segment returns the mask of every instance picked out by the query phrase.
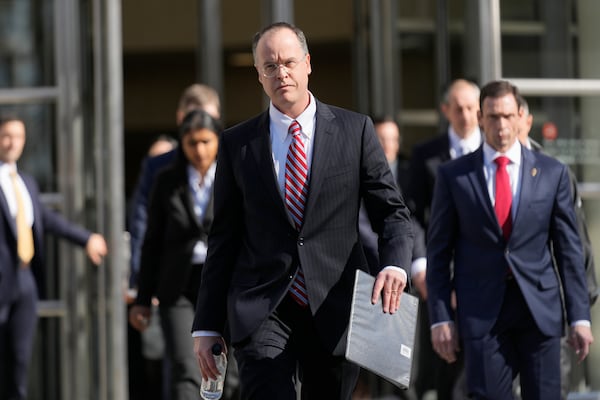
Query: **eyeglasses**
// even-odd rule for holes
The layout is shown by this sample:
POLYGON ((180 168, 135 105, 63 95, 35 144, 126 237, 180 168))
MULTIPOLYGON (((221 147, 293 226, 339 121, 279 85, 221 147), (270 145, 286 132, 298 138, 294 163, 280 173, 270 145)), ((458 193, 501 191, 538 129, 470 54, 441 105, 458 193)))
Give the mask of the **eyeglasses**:
POLYGON ((283 63, 271 63, 265 64, 262 68, 262 75, 267 78, 274 78, 279 72, 279 70, 282 66, 288 72, 296 68, 306 57, 306 54, 302 59, 298 60, 291 59, 286 61, 283 63))

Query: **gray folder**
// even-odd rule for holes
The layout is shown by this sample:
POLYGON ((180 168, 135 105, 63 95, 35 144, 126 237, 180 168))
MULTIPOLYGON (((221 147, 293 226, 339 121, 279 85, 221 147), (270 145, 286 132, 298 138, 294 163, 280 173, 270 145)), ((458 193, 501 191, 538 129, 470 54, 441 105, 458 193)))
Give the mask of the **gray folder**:
POLYGON ((364 272, 357 269, 351 312, 346 352, 347 359, 385 379, 397 386, 405 389, 409 387, 414 351, 415 334, 418 312, 418 298, 406 293, 402 293, 400 307, 395 314, 383 313, 381 296, 377 304, 371 304, 371 296, 375 278, 364 272))

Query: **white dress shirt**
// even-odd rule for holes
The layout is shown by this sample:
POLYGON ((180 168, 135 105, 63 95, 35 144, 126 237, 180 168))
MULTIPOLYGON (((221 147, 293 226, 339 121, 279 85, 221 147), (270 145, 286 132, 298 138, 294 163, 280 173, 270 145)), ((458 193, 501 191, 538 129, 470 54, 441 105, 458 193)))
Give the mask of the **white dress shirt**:
POLYGON ((495 206, 495 181, 497 165, 494 161, 497 157, 502 156, 508 157, 510 161, 506 168, 510 181, 512 197, 511 214, 513 221, 517 211, 518 207, 520 191, 521 150, 521 144, 517 141, 506 153, 499 153, 486 143, 483 144, 484 175, 485 175, 488 192, 492 205, 495 206))
MULTIPOLYGON (((0 163, 0 187, 4 194, 12 217, 16 219, 17 206, 15 193, 11 174, 13 171, 17 171, 16 164, 12 164, 0 163)), ((33 206, 31 197, 20 175, 17 175, 17 184, 19 187, 23 198, 26 220, 29 225, 33 227, 34 219, 33 206)))
MULTIPOLYGON (((292 137, 288 132, 290 124, 295 120, 281 112, 272 103, 271 102, 269 107, 270 129, 270 135, 273 161, 279 189, 283 199, 285 196, 285 169, 287 156, 289 147, 292 141, 292 137)), ((308 170, 308 181, 310 185, 310 174, 314 140, 314 131, 316 112, 316 106, 314 96, 310 93, 310 102, 307 108, 295 119, 300 124, 301 130, 300 138, 304 145, 307 158, 308 170)))
POLYGON ((449 153, 450 152, 451 159, 455 159, 459 157, 470 153, 476 150, 481 146, 482 140, 482 135, 478 127, 467 135, 464 139, 459 136, 451 125, 448 129, 448 134, 450 145, 449 153))
MULTIPOLYGON (((199 172, 192 166, 188 165, 187 169, 188 175, 188 182, 192 195, 194 213, 199 223, 203 221, 212 193, 212 189, 216 168, 216 163, 213 163, 209 168, 205 175, 201 176, 199 172)), ((207 244, 203 241, 199 240, 194 247, 192 259, 192 264, 202 264, 205 262, 207 253, 207 244)))

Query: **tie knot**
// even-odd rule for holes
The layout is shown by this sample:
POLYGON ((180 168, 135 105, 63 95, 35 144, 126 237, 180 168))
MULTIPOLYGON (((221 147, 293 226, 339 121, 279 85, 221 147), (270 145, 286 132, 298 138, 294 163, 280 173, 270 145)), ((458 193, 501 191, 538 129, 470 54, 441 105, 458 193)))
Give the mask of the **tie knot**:
POLYGON ((294 136, 298 135, 301 131, 301 127, 299 123, 295 120, 290 124, 290 125, 288 129, 288 133, 293 136, 294 136))
POLYGON ((496 163, 499 168, 503 168, 507 166, 509 164, 510 160, 508 157, 504 156, 499 156, 493 161, 496 163))

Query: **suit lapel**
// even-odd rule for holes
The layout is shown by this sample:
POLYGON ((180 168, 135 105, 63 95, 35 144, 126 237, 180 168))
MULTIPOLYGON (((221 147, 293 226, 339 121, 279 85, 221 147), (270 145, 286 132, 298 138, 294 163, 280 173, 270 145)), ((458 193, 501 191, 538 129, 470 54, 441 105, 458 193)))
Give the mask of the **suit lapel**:
POLYGON ((205 210, 203 219, 200 223, 202 228, 205 232, 209 231, 212 224, 214 213, 214 197, 211 191, 211 194, 205 210))
POLYGON ((471 154, 462 157, 470 157, 473 165, 469 174, 469 178, 479 201, 482 204, 484 212, 493 225, 497 227, 498 233, 501 237, 502 233, 493 206, 491 202, 483 169, 484 162, 483 159, 483 147, 478 147, 480 148, 471 154))
POLYGON ((314 207, 316 206, 311 199, 317 199, 322 185, 322 180, 326 173, 329 158, 327 151, 335 146, 334 141, 339 129, 337 125, 333 123, 335 117, 331 112, 328 107, 317 101, 316 104, 316 122, 314 134, 313 149, 310 171, 309 189, 307 201, 305 208, 304 215, 309 215, 314 207))
MULTIPOLYGON (((33 178, 28 175, 19 174, 21 177, 25 185, 31 199, 33 212, 34 216, 34 222, 32 227, 34 238, 34 244, 38 243, 42 243, 43 231, 43 223, 42 225, 43 215, 39 199, 39 195, 37 187, 33 182, 33 178)), ((15 223, 15 233, 16 231, 16 221, 15 223)))
POLYGON ((183 208, 188 217, 198 229, 208 232, 210 226, 211 226, 213 218, 214 197, 211 192, 204 214, 203 218, 200 222, 194 210, 194 200, 192 191, 189 185, 187 170, 187 168, 183 168, 179 172, 178 179, 177 200, 180 204, 183 208))
POLYGON ((522 165, 520 175, 520 190, 518 208, 516 214, 513 219, 513 232, 518 232, 519 228, 518 225, 527 211, 526 199, 530 200, 536 197, 535 196, 537 185, 540 180, 539 176, 542 171, 540 167, 536 167, 536 160, 534 154, 523 146, 521 146, 522 157, 521 155, 522 165))
POLYGON ((3 215, 11 229, 12 233, 16 239, 17 232, 16 234, 16 223, 14 218, 12 218, 5 195, 3 191, 4 190, 0 190, 0 209, 3 215))
POLYGON ((253 136, 249 139, 248 146, 250 151, 253 155, 257 164, 257 174, 262 181, 267 192, 275 204, 277 204, 277 208, 283 217, 291 221, 288 216, 283 197, 278 187, 277 178, 274 168, 270 140, 270 133, 268 111, 265 111, 260 118, 257 127, 256 132, 248 132, 253 136))
POLYGON ((188 216, 189 220, 193 221, 195 226, 199 227, 200 223, 194 211, 194 206, 193 195, 189 186, 187 171, 187 167, 181 167, 178 172, 178 182, 177 184, 178 188, 177 192, 178 194, 177 198, 184 210, 184 211, 188 216))

